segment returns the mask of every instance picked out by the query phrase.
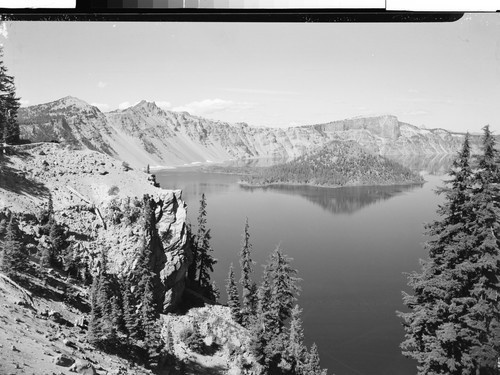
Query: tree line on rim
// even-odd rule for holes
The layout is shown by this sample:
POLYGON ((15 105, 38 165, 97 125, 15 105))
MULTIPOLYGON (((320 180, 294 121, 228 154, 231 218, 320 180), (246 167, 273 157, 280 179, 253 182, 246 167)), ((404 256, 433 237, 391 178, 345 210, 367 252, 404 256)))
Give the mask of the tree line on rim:
POLYGON ((482 142, 482 154, 472 157, 467 133, 461 149, 449 172, 450 178, 437 192, 444 195, 444 202, 437 210, 440 218, 427 225, 426 232, 431 238, 426 244, 429 255, 427 260, 421 260, 422 271, 408 274, 408 284, 413 290, 412 294, 403 292, 403 301, 410 311, 397 313, 403 320, 405 339, 401 345, 403 354, 418 361, 418 374, 483 375, 498 374, 498 360, 500 356, 500 215, 500 154, 495 147, 495 141, 488 126, 484 126, 482 142))

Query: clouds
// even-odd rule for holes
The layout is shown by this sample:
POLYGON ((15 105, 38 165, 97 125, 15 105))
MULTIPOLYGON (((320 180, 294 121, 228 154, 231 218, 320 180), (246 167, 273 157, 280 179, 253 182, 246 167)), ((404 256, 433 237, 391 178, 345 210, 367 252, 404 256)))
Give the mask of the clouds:
POLYGON ((226 112, 224 111, 237 112, 253 108, 255 104, 247 102, 238 102, 216 98, 217 99, 206 99, 199 101, 195 101, 184 105, 171 108, 171 110, 179 112, 185 111, 191 114, 196 115, 207 115, 219 112, 226 112))
POLYGON ((91 103, 91 105, 96 107, 100 109, 98 110, 104 111, 108 111, 110 107, 108 104, 100 103, 91 103))
POLYGON ((234 88, 223 88, 222 90, 230 92, 261 95, 300 95, 300 92, 296 91, 284 90, 276 90, 260 89, 256 89, 234 88))
POLYGON ((127 101, 120 103, 118 106, 119 109, 122 110, 123 110, 130 107, 131 106, 130 102, 127 101))
POLYGON ((102 89, 108 86, 109 83, 107 82, 99 81, 97 85, 98 88, 102 89))
POLYGON ((154 101, 157 106, 163 109, 171 109, 172 105, 170 102, 166 101, 154 101))

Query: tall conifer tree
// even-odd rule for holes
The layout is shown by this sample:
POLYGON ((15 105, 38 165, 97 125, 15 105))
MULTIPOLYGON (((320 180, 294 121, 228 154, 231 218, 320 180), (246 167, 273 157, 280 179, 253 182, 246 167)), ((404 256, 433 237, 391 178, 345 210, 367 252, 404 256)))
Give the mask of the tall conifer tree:
POLYGON ((153 368, 157 366, 160 352, 162 346, 161 335, 161 329, 157 320, 157 310, 153 295, 153 284, 152 276, 145 273, 143 283, 145 286, 141 301, 141 322, 144 333, 144 344, 148 354, 148 365, 153 368))
POLYGON ((211 276, 210 276, 213 271, 213 266, 218 262, 212 255, 213 250, 211 247, 210 242, 211 238, 210 229, 206 228, 206 207, 207 205, 205 195, 202 194, 199 211, 198 220, 197 243, 198 280, 197 280, 203 292, 210 298, 214 298, 214 294, 212 289, 211 276))
POLYGON ((226 287, 227 298, 229 309, 230 307, 231 314, 233 318, 237 323, 241 323, 240 301, 238 291, 235 280, 233 265, 231 262, 226 287))
POLYGON ((140 327, 140 320, 136 313, 135 299, 131 291, 131 284, 129 279, 125 279, 123 283, 122 294, 122 305, 124 321, 126 332, 128 337, 136 339, 140 337, 141 328, 140 327))
POLYGON ((251 248, 248 218, 247 217, 241 246, 240 257, 241 276, 240 281, 242 288, 242 303, 241 314, 242 324, 247 327, 248 327, 252 318, 256 312, 256 288, 254 283, 252 280, 252 268, 254 263, 251 258, 251 248))
POLYGON ((102 349, 107 349, 113 347, 116 339, 117 329, 113 323, 113 307, 111 297, 112 297, 111 276, 108 272, 108 266, 107 249, 103 249, 101 253, 99 269, 99 273, 94 279, 91 291, 91 311, 89 325, 89 329, 87 336, 91 343, 102 349))
POLYGON ((318 349, 316 343, 313 343, 309 352, 307 362, 303 373, 306 375, 324 375, 328 374, 326 369, 322 369, 320 365, 320 361, 318 349))
POLYGON ((302 374, 303 372, 306 361, 306 349, 303 342, 304 338, 301 315, 302 311, 297 304, 292 310, 289 334, 289 340, 286 348, 288 360, 290 363, 292 374, 302 374))
POLYGON ((5 142, 8 144, 15 144, 19 142, 20 138, 20 133, 19 126, 17 122, 17 112, 20 105, 19 98, 16 97, 15 92, 14 78, 7 74, 7 70, 4 64, 3 53, 3 49, 0 49, 0 143, 5 142))
POLYGON ((25 270, 28 265, 28 255, 21 241, 21 233, 18 226, 17 221, 14 215, 11 215, 10 221, 6 228, 6 232, 3 245, 3 250, 0 256, 0 270, 9 276, 13 276, 25 270))
POLYGON ((298 283, 301 280, 296 276, 298 271, 290 266, 291 259, 284 253, 278 245, 271 257, 271 265, 273 279, 271 293, 271 313, 277 324, 277 328, 279 332, 282 332, 286 322, 291 315, 292 309, 300 291, 298 283))
POLYGON ((445 194, 445 203, 437 210, 442 218, 428 226, 428 234, 433 237, 427 244, 429 259, 422 262, 422 272, 409 275, 409 284, 413 289, 414 295, 404 293, 403 302, 413 311, 399 314, 404 320, 406 339, 401 346, 404 354, 418 361, 418 374, 486 374, 495 373, 498 338, 495 333, 498 322, 498 277, 499 273, 498 244, 494 232, 498 230, 498 210, 493 202, 492 183, 494 166, 491 161, 495 154, 488 129, 486 128, 482 154, 475 174, 470 167, 470 149, 467 135, 462 148, 449 173, 452 178, 447 182, 448 188, 440 190, 445 194))
POLYGON ((478 167, 474 177, 471 202, 474 218, 470 225, 471 237, 469 253, 470 262, 467 266, 466 277, 469 294, 474 301, 467 310, 462 320, 472 332, 471 342, 472 361, 482 374, 495 374, 500 350, 500 246, 500 212, 499 199, 500 195, 499 178, 499 166, 497 162, 499 158, 499 154, 495 147, 495 140, 488 126, 484 126, 482 153, 478 158, 478 167))

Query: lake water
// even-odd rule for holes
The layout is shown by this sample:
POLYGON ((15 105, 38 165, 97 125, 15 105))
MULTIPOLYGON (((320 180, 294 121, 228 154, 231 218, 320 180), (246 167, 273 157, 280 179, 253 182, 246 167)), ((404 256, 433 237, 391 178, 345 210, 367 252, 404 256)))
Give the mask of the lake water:
MULTIPOLYGON (((416 373, 416 363, 402 356, 399 349, 404 333, 401 323, 395 312, 403 309, 401 291, 408 290, 403 272, 420 271, 419 258, 428 257, 422 245, 428 239, 422 234, 423 224, 436 218, 435 210, 442 199, 434 194, 435 187, 442 184, 443 176, 425 173, 426 184, 414 186, 364 187, 331 189, 308 187, 243 188, 237 184, 238 176, 200 172, 197 168, 157 172, 157 179, 164 188, 183 189, 183 199, 188 203, 188 217, 195 227, 201 193, 205 193, 207 200, 207 221, 212 234, 212 245, 217 262, 214 278, 221 290, 221 300, 225 302, 225 281, 230 263, 234 264, 239 279, 239 253, 245 218, 249 219, 253 257, 256 262, 256 278, 260 279, 262 267, 271 251, 279 244, 294 260, 292 264, 300 272, 302 291, 298 303, 302 306, 306 345, 318 344, 323 366, 336 375, 403 375, 416 373)), ((431 173, 443 170, 432 166, 431 173)))

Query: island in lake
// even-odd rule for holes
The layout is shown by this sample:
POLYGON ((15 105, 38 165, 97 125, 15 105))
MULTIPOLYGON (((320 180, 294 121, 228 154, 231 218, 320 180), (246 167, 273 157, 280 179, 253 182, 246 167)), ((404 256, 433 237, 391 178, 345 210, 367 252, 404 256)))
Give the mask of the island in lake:
POLYGON ((371 154, 354 141, 333 141, 319 149, 301 156, 291 161, 267 167, 247 169, 241 180, 242 185, 258 187, 262 186, 286 184, 291 185, 308 185, 330 187, 371 185, 399 185, 420 183, 424 182, 422 176, 406 167, 383 156, 371 154))

